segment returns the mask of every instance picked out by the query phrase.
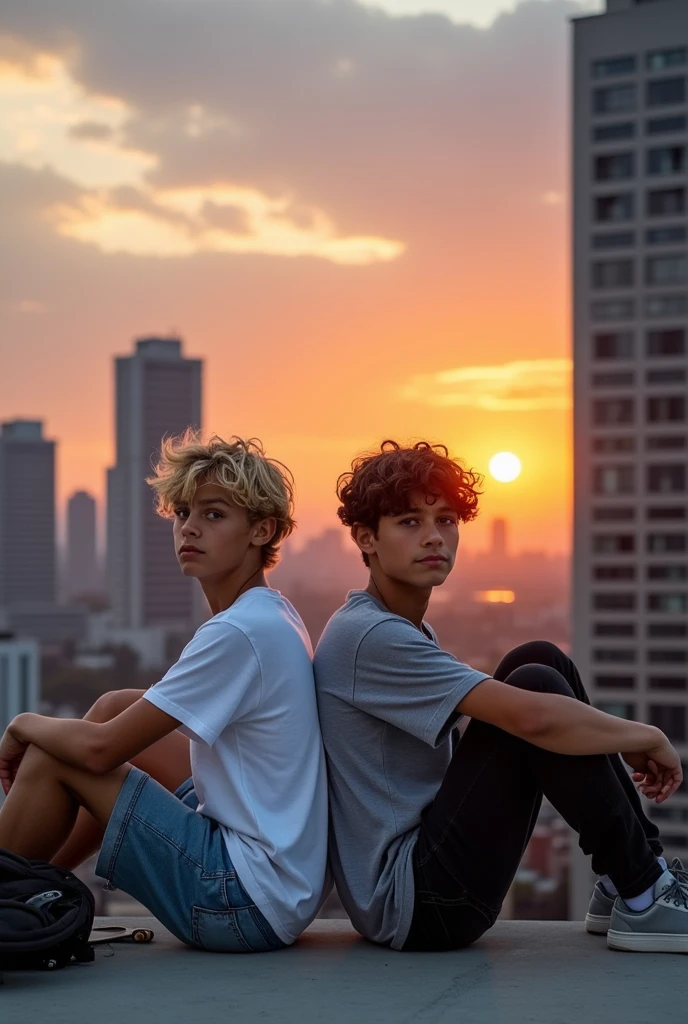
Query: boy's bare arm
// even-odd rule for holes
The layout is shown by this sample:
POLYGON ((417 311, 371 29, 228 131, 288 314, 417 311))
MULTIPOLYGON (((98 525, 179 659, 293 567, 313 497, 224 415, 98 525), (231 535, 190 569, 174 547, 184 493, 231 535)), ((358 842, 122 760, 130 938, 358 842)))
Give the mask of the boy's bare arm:
POLYGON ((104 774, 129 760, 177 728, 179 722, 142 697, 114 718, 103 723, 84 720, 58 719, 27 713, 17 716, 7 729, 8 738, 23 746, 32 743, 68 764, 85 769, 95 774, 104 774))
POLYGON ((638 774, 651 760, 656 768, 649 768, 649 774, 658 776, 657 794, 648 792, 647 796, 660 794, 664 800, 680 785, 682 778, 680 758, 665 735, 655 727, 609 715, 579 701, 562 695, 529 691, 489 678, 474 687, 457 708, 461 713, 496 726, 539 747, 559 754, 580 755, 621 753, 638 774))

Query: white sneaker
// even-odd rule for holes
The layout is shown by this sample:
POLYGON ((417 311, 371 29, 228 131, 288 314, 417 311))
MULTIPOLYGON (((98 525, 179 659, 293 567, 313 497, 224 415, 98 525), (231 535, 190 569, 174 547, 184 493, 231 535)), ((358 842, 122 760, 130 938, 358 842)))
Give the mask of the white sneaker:
POLYGON ((616 950, 650 952, 688 952, 688 884, 677 878, 668 868, 654 884, 654 901, 645 911, 635 912, 630 910, 621 898, 617 897, 612 912, 607 938, 608 948, 616 950))

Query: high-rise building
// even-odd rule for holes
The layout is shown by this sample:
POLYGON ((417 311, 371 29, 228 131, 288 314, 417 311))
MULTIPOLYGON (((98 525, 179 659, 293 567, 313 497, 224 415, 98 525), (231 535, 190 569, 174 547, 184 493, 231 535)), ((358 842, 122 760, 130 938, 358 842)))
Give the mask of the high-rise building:
POLYGON ((72 599, 97 592, 99 586, 97 554, 96 523, 96 500, 86 491, 77 491, 70 496, 67 505, 67 536, 64 590, 67 598, 72 599))
MULTIPOLYGON (((688 760, 688 0, 608 0, 606 13, 574 20, 574 405, 575 468, 574 501, 574 656, 589 686, 592 703, 610 713, 659 725, 688 760)), ((688 851, 688 787, 663 805, 645 804, 649 814, 659 824, 669 855, 688 851)), ((577 863, 572 892, 573 916, 583 912, 590 892, 587 868, 577 863)))
POLYGON ((15 716, 21 713, 38 711, 40 696, 40 663, 38 643, 34 640, 16 637, 11 633, 0 632, 0 735, 4 733, 7 726, 15 716))
POLYGON ((0 607, 29 602, 51 603, 55 601, 56 585, 55 499, 55 442, 43 438, 43 425, 41 421, 15 420, 0 424, 0 607))
POLYGON ((184 358, 180 339, 151 337, 137 340, 135 354, 115 359, 116 393, 116 464, 108 473, 107 504, 107 547, 108 581, 115 626, 136 629, 155 625, 187 626, 194 621, 194 582, 183 577, 174 554, 171 523, 159 517, 154 510, 154 495, 146 480, 158 455, 163 437, 180 434, 188 427, 200 428, 202 360, 184 358))
POLYGON ((490 554, 493 558, 500 559, 505 559, 508 555, 508 524, 506 520, 502 518, 494 518, 491 523, 491 543, 490 554))

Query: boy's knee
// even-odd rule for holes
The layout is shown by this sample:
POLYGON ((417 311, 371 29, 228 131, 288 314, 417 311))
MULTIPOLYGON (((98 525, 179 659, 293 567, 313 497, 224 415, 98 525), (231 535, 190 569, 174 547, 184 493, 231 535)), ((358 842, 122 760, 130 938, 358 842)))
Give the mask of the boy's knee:
POLYGON ((143 689, 123 689, 106 692, 98 698, 86 716, 90 721, 103 722, 110 721, 139 700, 145 692, 143 689))
POLYGON ((555 668, 537 663, 522 665, 510 672, 504 681, 509 685, 534 692, 553 693, 572 697, 576 696, 564 677, 555 668))

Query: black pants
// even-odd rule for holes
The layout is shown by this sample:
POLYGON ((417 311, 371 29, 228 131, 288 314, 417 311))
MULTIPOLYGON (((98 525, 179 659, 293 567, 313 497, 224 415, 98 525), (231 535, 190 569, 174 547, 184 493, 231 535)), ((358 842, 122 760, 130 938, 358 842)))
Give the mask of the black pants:
MULTIPOLYGON (((414 857, 415 892, 414 915, 404 950, 447 950, 469 945, 494 924, 536 823, 543 793, 578 835, 582 851, 592 855, 593 872, 609 875, 622 896, 631 897, 644 892, 662 873, 655 857, 662 853, 658 829, 644 814, 639 794, 618 755, 571 756, 548 752, 481 721, 472 720, 458 744, 435 800, 424 810, 414 857)), ((590 704, 575 664, 552 643, 537 641, 520 646, 505 656, 493 677, 526 690, 563 694, 590 704)))

